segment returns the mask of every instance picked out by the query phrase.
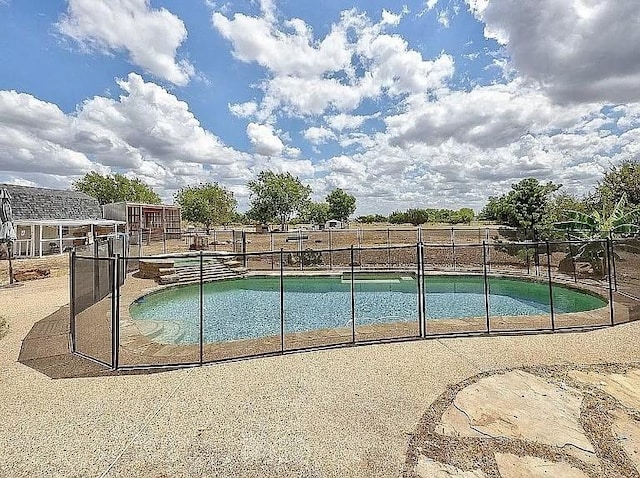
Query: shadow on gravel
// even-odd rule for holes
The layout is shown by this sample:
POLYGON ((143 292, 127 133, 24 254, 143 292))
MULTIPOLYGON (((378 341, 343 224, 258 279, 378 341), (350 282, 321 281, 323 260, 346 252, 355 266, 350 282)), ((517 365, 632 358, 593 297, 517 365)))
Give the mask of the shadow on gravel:
POLYGON ((113 371, 101 365, 71 353, 69 345, 69 307, 65 306, 47 317, 35 323, 23 341, 18 359, 18 362, 31 368, 53 379, 129 375, 137 375, 164 372, 168 369, 159 369, 128 371, 113 371))

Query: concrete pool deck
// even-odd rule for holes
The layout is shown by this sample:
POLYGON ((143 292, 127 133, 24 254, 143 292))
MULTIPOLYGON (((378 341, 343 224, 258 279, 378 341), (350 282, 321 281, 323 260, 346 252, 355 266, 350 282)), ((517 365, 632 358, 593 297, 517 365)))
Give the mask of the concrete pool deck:
MULTIPOLYGON (((536 335, 440 339, 318 351, 142 375, 100 376, 55 380, 17 361, 24 339, 35 324, 68 303, 68 278, 53 278, 27 283, 19 288, 0 290, 0 297, 5 305, 1 313, 9 323, 9 334, 0 340, 0 415, 4 420, 0 432, 0 476, 133 476, 156 477, 190 476, 343 477, 438 476, 430 471, 437 454, 415 452, 434 431, 424 429, 424 418, 454 390, 457 394, 485 376, 523 367, 534 367, 538 376, 554 366, 585 373, 604 373, 600 364, 608 364, 606 371, 640 367, 640 349, 637 345, 640 322, 632 322, 590 332, 536 335)), ((512 469, 517 450, 500 454, 487 448, 505 468, 512 469)), ((617 426, 633 444, 633 423, 622 421, 617 426)), ((60 332, 53 323, 40 325, 41 337, 60 332)), ((53 351, 52 359, 65 360, 63 341, 53 351)), ((568 461, 589 477, 596 477, 588 466, 568 461)), ((622 467, 602 476, 625 476, 627 468, 622 467)), ((462 470, 467 464, 459 458, 448 470, 462 470)), ((466 453, 474 454, 473 442, 464 442, 466 453)), ((605 375, 594 377, 594 384, 607 383, 605 375)), ((622 448, 598 459, 614 459, 622 448)), ((522 467, 532 461, 521 457, 522 467)))

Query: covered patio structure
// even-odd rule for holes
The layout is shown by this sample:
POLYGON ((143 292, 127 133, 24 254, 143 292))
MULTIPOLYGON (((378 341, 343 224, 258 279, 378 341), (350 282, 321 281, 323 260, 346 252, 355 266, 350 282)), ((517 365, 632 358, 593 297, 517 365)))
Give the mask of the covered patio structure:
POLYGON ((97 219, 64 219, 50 220, 16 221, 16 229, 17 239, 13 244, 13 253, 15 257, 37 257, 68 252, 74 247, 91 244, 97 238, 116 234, 124 231, 124 223, 120 221, 97 219))

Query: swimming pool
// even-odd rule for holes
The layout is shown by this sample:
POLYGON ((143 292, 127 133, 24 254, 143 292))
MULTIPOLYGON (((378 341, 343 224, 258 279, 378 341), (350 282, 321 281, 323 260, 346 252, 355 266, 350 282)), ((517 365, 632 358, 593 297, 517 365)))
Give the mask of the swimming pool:
MULTIPOLYGON (((203 289, 204 342, 209 343, 266 337, 280 334, 281 320, 280 277, 248 277, 240 279, 205 283, 203 289)), ((351 327, 352 294, 349 274, 344 276, 302 277, 285 276, 283 286, 284 334, 339 328, 351 327)), ((356 326, 397 323, 415 322, 419 321, 418 282, 413 274, 365 274, 355 274, 353 306, 356 326)), ((200 336, 200 288, 197 283, 169 288, 143 296, 131 304, 129 311, 133 321, 152 321, 158 324, 160 332, 152 339, 157 342, 189 344, 198 343, 200 336)), ((483 276, 457 276, 426 276, 424 281, 425 315, 427 320, 482 317, 486 314, 483 276)), ((490 276, 489 281, 489 315, 496 316, 550 315, 549 287, 547 283, 490 276)), ((597 296, 553 284, 553 305, 555 313, 581 312, 606 306, 606 302, 597 296)))

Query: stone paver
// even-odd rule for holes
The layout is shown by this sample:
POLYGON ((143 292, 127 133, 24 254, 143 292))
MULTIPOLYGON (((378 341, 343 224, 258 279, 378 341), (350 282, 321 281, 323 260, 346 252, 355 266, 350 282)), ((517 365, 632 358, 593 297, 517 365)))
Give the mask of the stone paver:
POLYGON ((503 374, 499 374, 484 378, 459 392, 454 401, 443 417, 442 424, 444 432, 449 435, 499 437, 523 439, 560 447, 570 445, 580 450, 593 453, 594 449, 579 423, 582 394, 577 390, 570 388, 561 388, 529 373, 517 370, 503 374))
POLYGON ((615 373, 611 374, 607 374, 592 372, 573 371, 569 372, 569 376, 574 379, 596 387, 620 401, 623 405, 640 411, 640 370, 636 369, 624 374, 615 373))
POLYGON ((415 471, 420 478, 487 478, 487 475, 479 469, 466 471, 457 468, 451 465, 440 463, 423 456, 419 456, 415 471))
POLYGON ((585 473, 580 470, 565 463, 559 462, 553 462, 536 457, 527 456, 521 457, 510 454, 501 454, 497 453, 495 457, 501 477, 504 478, 590 478, 585 473))
POLYGON ((634 464, 636 468, 640 471, 640 422, 631 418, 625 413, 619 411, 614 414, 615 418, 612 427, 612 432, 618 443, 622 447, 629 458, 634 464))

